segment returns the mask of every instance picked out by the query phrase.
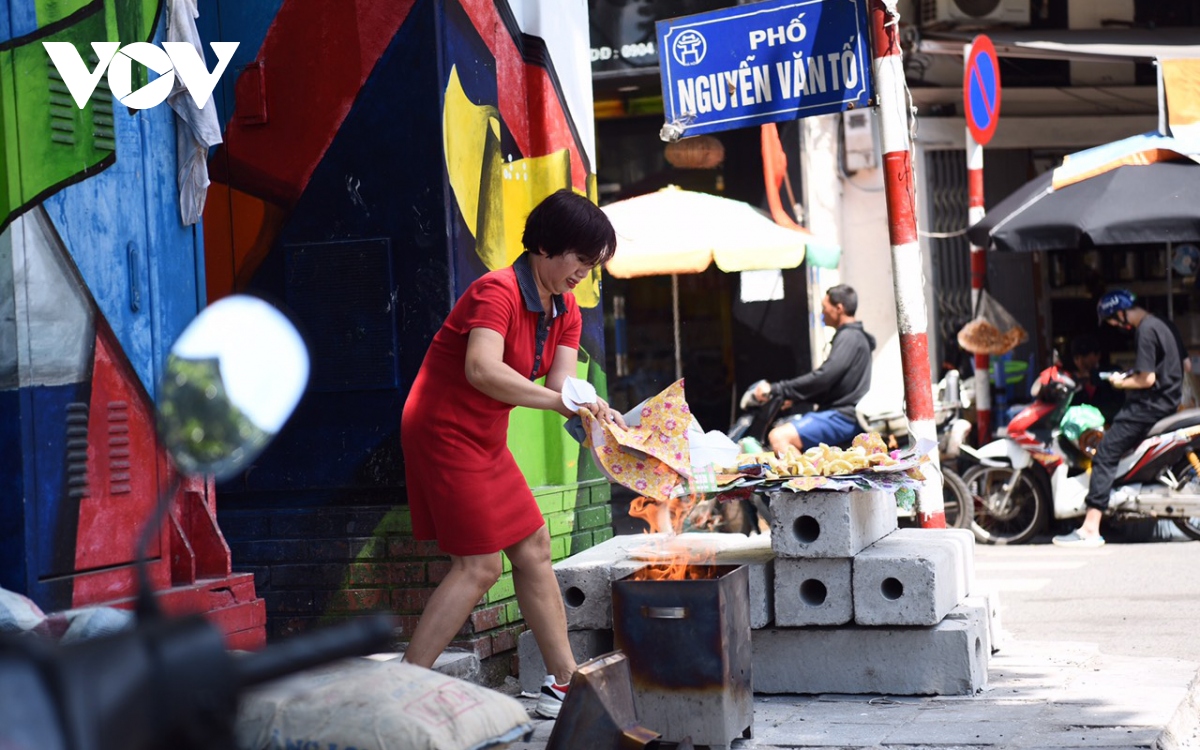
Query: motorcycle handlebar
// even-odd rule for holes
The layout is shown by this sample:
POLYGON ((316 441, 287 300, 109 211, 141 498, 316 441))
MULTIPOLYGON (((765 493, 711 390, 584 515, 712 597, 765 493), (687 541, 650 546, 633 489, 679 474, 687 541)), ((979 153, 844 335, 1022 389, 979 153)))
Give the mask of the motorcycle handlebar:
POLYGON ((243 689, 343 658, 377 652, 387 648, 393 633, 394 617, 378 614, 293 637, 260 651, 237 656, 226 650, 222 635, 201 615, 149 618, 130 630, 63 647, 31 638, 0 637, 0 734, 0 747, 33 747, 68 750, 189 750, 232 745, 237 699, 243 689))
POLYGON ((237 658, 234 669, 239 688, 246 688, 343 658, 377 652, 387 648, 395 627, 394 617, 384 614, 378 614, 358 619, 343 624, 304 634, 278 644, 273 644, 262 651, 248 653, 237 658))

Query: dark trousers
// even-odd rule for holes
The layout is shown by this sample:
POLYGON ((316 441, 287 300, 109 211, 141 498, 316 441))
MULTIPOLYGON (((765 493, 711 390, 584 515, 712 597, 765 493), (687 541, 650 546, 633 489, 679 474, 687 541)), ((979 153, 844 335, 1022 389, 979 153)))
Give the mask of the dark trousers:
POLYGON ((1088 493, 1085 500, 1086 507, 1107 510, 1118 464, 1121 458, 1126 452, 1140 443, 1157 420, 1147 421, 1127 418, 1122 412, 1118 412, 1111 426, 1106 430, 1093 459, 1088 493))

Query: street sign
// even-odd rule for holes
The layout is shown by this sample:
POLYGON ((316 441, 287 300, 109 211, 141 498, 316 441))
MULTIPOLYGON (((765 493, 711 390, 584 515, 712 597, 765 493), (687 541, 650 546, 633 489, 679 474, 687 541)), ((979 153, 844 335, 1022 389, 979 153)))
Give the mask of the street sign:
POLYGON ((768 0, 656 22, 665 117, 664 140, 847 110, 870 105, 872 96, 866 0, 768 0))
POLYGON ((993 43, 986 35, 979 35, 974 38, 964 71, 963 94, 967 127, 978 145, 986 145, 992 138, 999 118, 1001 99, 1001 85, 998 61, 993 43))

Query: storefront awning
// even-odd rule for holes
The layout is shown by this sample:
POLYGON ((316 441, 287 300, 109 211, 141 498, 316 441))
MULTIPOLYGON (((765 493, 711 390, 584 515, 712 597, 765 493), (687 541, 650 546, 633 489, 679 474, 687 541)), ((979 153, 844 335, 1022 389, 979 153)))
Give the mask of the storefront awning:
MULTIPOLYGON (((987 34, 994 44, 998 56, 1089 61, 1125 61, 1146 62, 1161 58, 1200 57, 1200 28, 1174 28, 1142 29, 1022 30, 986 30, 987 34)), ((926 54, 944 54, 961 56, 964 48, 980 31, 947 30, 923 33, 917 51, 926 54)))

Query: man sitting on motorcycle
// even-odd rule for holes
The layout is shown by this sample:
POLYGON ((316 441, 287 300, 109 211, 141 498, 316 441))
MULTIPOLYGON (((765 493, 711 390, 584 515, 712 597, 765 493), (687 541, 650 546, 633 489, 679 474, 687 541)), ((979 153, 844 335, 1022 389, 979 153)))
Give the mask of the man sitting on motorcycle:
POLYGON ((801 450, 823 443, 830 445, 844 445, 852 441, 859 430, 854 409, 870 387, 872 367, 871 353, 875 346, 875 340, 854 317, 857 309, 857 294, 850 286, 842 284, 830 288, 822 300, 823 322, 836 330, 827 359, 818 369, 796 378, 773 383, 761 382, 753 394, 758 403, 765 403, 774 393, 790 400, 816 402, 816 410, 789 418, 771 430, 768 439, 773 450, 781 454, 789 444, 801 450))
POLYGON ((1127 290, 1118 289, 1106 293, 1100 300, 1097 307, 1099 321, 1134 333, 1135 364, 1130 371, 1115 375, 1109 380, 1112 385, 1127 392, 1125 403, 1117 413, 1103 437, 1093 460, 1086 503, 1087 509, 1083 525, 1069 534, 1053 537, 1053 544, 1061 546, 1097 547, 1105 543, 1098 528, 1108 505, 1118 463, 1123 454, 1140 443, 1157 421, 1175 412, 1180 402, 1183 371, 1179 347, 1171 330, 1164 321, 1135 304, 1135 296, 1127 290))

